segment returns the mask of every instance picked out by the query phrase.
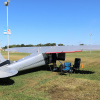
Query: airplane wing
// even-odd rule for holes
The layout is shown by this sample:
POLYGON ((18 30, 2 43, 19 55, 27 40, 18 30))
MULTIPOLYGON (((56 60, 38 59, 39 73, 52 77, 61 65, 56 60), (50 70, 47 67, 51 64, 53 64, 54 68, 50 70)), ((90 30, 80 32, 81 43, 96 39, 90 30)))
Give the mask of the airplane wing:
POLYGON ((100 45, 84 45, 82 46, 53 46, 39 47, 18 47, 14 48, 6 49, 6 51, 18 52, 31 53, 36 53, 34 54, 43 53, 47 54, 50 53, 71 53, 85 51, 96 50, 100 50, 100 45))

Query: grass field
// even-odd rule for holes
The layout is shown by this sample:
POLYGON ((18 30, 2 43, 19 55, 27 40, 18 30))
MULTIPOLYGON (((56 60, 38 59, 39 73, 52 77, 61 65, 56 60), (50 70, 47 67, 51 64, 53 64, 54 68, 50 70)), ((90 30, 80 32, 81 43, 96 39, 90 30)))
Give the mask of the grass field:
MULTIPOLYGON (((74 73, 69 77, 68 73, 65 74, 61 76, 58 72, 52 72, 48 70, 48 66, 42 66, 38 68, 33 68, 33 69, 20 72, 15 76, 7 79, 3 82, 0 82, 0 100, 99 100, 100 98, 100 51, 93 51, 92 50, 91 55, 89 51, 85 51, 83 52, 71 53, 67 53, 65 62, 71 62, 73 65, 74 63, 75 58, 81 58, 81 63, 83 63, 83 67, 85 68, 79 69, 81 70, 76 73, 74 73)), ((17 60, 26 56, 30 54, 20 53, 10 53, 10 60, 17 60)), ((6 58, 7 58, 7 53, 2 51, 2 55, 6 58)), ((58 61, 57 63, 58 67, 60 64, 58 61)))

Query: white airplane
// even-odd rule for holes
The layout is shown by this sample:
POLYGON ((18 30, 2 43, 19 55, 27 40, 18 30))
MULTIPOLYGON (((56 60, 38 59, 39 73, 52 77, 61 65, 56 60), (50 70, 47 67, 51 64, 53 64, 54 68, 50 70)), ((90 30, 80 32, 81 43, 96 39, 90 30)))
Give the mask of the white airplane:
POLYGON ((6 48, 6 51, 18 52, 31 53, 30 55, 26 57, 21 59, 14 62, 14 61, 12 62, 8 60, 7 60, 4 58, 3 57, 0 52, 0 78, 4 78, 9 77, 16 75, 19 71, 21 71, 37 67, 47 64, 52 63, 52 55, 54 52, 57 56, 57 60, 65 60, 65 53, 72 53, 84 51, 95 50, 100 50, 100 45, 86 45, 82 46, 57 46, 41 47, 21 47, 11 48, 7 50, 6 48))

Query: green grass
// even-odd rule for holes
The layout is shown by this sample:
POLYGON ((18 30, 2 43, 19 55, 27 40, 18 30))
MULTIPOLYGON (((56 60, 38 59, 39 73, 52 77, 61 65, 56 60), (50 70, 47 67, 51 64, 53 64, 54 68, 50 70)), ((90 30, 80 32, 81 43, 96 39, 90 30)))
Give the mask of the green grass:
MULTIPOLYGON (((74 63, 75 58, 81 58, 81 63, 83 63, 83 67, 85 68, 80 68, 80 71, 74 73, 69 77, 68 73, 65 73, 67 74, 61 76, 58 72, 54 72, 48 71, 43 67, 47 67, 49 66, 44 66, 37 68, 32 69, 21 72, 15 76, 7 79, 3 80, 3 82, 0 81, 0 100, 98 100, 100 97, 100 56, 100 51, 93 51, 92 50, 91 55, 89 51, 85 51, 83 52, 71 53, 67 53, 66 56, 66 60, 61 62, 71 62, 73 65, 74 63)), ((20 53, 10 53, 10 60, 17 60, 26 56, 30 54, 20 53)), ((7 52, 2 51, 2 55, 6 58, 7 58, 7 52)), ((57 65, 59 66, 60 64, 57 60, 57 65)))

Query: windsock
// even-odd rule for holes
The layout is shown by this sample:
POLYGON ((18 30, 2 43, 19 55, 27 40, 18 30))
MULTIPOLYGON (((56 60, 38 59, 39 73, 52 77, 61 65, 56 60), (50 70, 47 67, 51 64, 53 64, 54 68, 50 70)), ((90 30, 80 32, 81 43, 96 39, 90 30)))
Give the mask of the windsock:
POLYGON ((11 34, 11 32, 9 28, 8 30, 8 34, 11 34))

